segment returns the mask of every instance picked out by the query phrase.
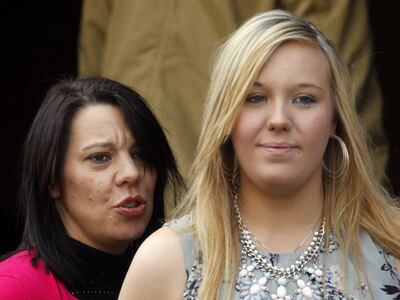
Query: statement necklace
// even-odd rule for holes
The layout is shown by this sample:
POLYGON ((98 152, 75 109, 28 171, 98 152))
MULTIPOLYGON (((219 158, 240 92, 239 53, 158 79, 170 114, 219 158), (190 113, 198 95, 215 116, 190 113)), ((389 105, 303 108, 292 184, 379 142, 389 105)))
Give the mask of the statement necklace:
POLYGON ((239 286, 241 277, 245 281, 249 280, 248 275, 257 269, 264 275, 258 279, 253 278, 248 294, 245 299, 269 299, 261 295, 269 295, 270 299, 277 300, 290 300, 294 299, 295 295, 299 296, 295 299, 314 299, 314 291, 311 286, 309 281, 305 282, 302 277, 306 276, 310 279, 317 277, 322 277, 323 272, 320 268, 307 266, 311 262, 316 262, 322 246, 325 234, 325 219, 322 220, 319 230, 315 232, 310 244, 294 263, 286 267, 281 267, 275 266, 264 257, 256 248, 251 237, 254 235, 247 229, 242 220, 237 200, 239 194, 235 191, 234 200, 234 211, 238 224, 239 229, 240 241, 242 247, 241 254, 241 266, 239 271, 238 282, 239 286), (288 289, 290 285, 294 291, 289 296, 288 289), (271 291, 272 285, 276 285, 276 292, 271 291))

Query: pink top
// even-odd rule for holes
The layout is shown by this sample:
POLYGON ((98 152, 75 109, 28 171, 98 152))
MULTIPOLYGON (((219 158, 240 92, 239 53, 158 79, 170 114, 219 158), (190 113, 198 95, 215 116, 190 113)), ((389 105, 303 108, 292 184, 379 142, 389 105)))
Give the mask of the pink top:
POLYGON ((31 260, 32 257, 27 250, 25 250, 14 255, 0 263, 0 299, 15 300, 47 300, 56 300, 60 299, 67 300, 76 300, 76 298, 55 278, 51 272, 45 273, 45 267, 42 261, 39 261, 36 267, 32 267, 31 260))

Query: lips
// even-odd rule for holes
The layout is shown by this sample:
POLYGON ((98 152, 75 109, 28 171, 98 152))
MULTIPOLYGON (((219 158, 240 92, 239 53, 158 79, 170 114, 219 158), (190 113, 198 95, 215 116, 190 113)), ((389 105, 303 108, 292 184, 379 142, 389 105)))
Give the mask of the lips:
POLYGON ((137 217, 142 215, 145 211, 145 209, 147 205, 146 201, 141 196, 137 195, 138 196, 130 196, 124 199, 115 206, 115 207, 120 214, 130 217, 137 217))
POLYGON ((261 143, 260 147, 264 148, 266 151, 272 154, 284 154, 293 150, 299 148, 299 147, 293 144, 285 142, 270 142, 262 144, 261 143))

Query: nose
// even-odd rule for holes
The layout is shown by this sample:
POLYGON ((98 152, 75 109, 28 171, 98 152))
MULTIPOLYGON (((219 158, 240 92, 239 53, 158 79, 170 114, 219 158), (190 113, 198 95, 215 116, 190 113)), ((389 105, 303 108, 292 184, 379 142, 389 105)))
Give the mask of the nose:
POLYGON ((269 110, 269 116, 267 120, 267 126, 269 130, 277 132, 282 131, 286 131, 290 130, 291 126, 291 122, 290 115, 288 108, 283 101, 281 102, 276 102, 270 105, 269 110))
POLYGON ((120 158, 120 160, 118 164, 118 167, 116 177, 116 185, 130 184, 128 185, 133 184, 137 182, 141 176, 143 172, 143 168, 144 168, 141 161, 133 159, 129 154, 127 154, 120 158))

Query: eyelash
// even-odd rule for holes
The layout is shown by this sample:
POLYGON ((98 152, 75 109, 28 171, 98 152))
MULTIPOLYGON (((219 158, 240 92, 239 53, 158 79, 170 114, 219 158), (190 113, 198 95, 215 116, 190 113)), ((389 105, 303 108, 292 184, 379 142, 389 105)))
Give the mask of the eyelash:
MULTIPOLYGON (((295 103, 293 104, 299 103, 305 106, 309 106, 315 103, 316 103, 316 101, 313 97, 304 95, 300 96, 297 96, 291 100, 291 103, 295 103)), ((267 100, 267 98, 266 97, 262 95, 257 94, 255 95, 251 95, 246 98, 246 102, 253 103, 257 103, 266 102, 267 100)))
POLYGON ((250 95, 246 98, 246 102, 253 103, 259 103, 267 101, 266 97, 262 95, 258 94, 254 94, 256 95, 250 95))
POLYGON ((102 164, 107 162, 111 160, 111 158, 110 154, 106 153, 96 153, 92 155, 89 158, 91 161, 97 164, 102 164), (102 159, 99 160, 97 159, 101 157, 102 158, 107 158, 106 160, 102 159))
MULTIPOLYGON (((103 164, 108 162, 113 159, 109 153, 96 153, 88 157, 89 160, 96 164, 103 164)), ((132 148, 131 155, 132 159, 142 159, 141 153, 139 148, 134 148, 133 150, 132 148)))
POLYGON ((295 100, 299 99, 300 101, 299 103, 305 106, 309 106, 317 102, 316 101, 316 100, 310 96, 302 95, 303 96, 298 96, 292 99, 292 103, 296 103, 297 101, 295 100))

